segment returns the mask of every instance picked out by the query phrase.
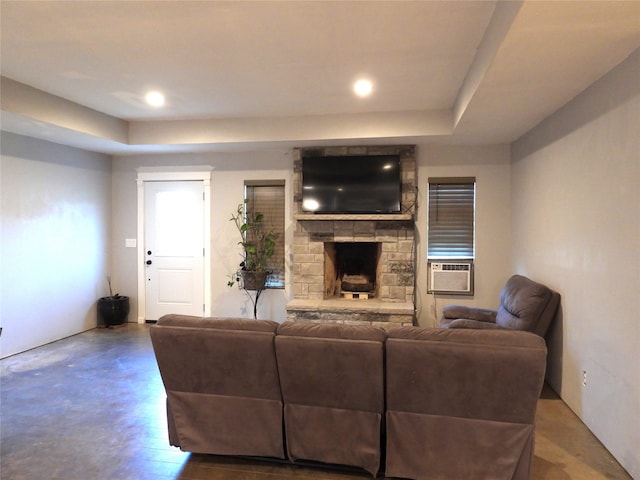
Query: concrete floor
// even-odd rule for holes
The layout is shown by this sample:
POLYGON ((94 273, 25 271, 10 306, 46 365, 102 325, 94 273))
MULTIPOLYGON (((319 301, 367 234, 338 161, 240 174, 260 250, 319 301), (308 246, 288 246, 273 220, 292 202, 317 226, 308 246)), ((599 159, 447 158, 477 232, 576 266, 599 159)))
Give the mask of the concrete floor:
MULTIPOLYGON (((0 479, 5 480, 274 480, 282 479, 349 480, 371 478, 363 472, 349 472, 206 455, 191 455, 169 446, 166 433, 165 396, 149 340, 148 326, 131 324, 118 328, 93 330, 0 361, 1 400, 0 409, 0 479)), ((581 422, 551 390, 545 390, 539 402, 533 480, 587 480, 631 478, 581 422)))

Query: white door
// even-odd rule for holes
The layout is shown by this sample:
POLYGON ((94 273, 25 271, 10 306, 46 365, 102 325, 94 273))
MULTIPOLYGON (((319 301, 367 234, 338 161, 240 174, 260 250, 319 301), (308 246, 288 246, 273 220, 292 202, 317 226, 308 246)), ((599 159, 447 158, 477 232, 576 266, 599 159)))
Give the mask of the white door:
POLYGON ((144 251, 145 273, 145 320, 156 320, 163 315, 171 313, 202 316, 204 309, 204 187, 202 181, 185 181, 161 182, 145 182, 144 195, 144 251))

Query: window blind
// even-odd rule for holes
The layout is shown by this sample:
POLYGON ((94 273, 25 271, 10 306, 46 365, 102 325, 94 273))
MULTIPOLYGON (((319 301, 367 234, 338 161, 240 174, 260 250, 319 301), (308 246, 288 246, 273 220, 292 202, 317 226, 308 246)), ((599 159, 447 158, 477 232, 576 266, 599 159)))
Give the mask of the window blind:
POLYGON ((475 206, 475 178, 466 177, 464 178, 429 178, 428 211, 428 258, 467 259, 474 259, 474 228, 475 206))
POLYGON ((285 194, 284 181, 273 182, 273 181, 263 183, 251 182, 245 183, 245 190, 246 206, 247 210, 256 213, 262 213, 264 217, 264 224, 267 229, 273 228, 277 235, 276 244, 274 254, 271 258, 269 267, 271 272, 267 279, 266 286, 273 288, 284 288, 284 282, 285 263, 284 246, 285 202, 285 194))

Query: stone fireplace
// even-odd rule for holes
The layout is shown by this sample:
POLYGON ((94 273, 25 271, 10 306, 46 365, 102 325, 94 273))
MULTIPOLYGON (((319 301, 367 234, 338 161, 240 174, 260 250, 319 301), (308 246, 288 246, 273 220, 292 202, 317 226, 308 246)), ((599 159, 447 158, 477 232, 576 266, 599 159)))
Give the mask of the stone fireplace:
POLYGON ((397 214, 307 214, 301 211, 301 167, 306 149, 296 149, 294 153, 294 203, 296 207, 296 224, 292 257, 294 298, 287 306, 287 319, 293 321, 323 322, 378 325, 384 328, 414 324, 415 258, 414 216, 416 195, 415 190, 416 176, 414 146, 379 146, 375 147, 356 147, 322 148, 322 155, 400 154, 402 178, 402 212, 397 214))

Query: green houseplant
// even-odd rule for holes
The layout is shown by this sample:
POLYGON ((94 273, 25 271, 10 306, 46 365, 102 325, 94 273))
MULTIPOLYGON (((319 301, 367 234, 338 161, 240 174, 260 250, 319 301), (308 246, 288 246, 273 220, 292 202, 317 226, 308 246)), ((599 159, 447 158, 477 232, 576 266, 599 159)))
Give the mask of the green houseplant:
POLYGON ((228 282, 228 286, 232 286, 237 282, 241 282, 239 286, 247 292, 256 291, 255 298, 249 295, 253 303, 254 311, 254 318, 257 318, 257 305, 260 295, 265 288, 266 281, 270 271, 270 261, 275 251, 277 235, 273 228, 267 227, 263 213, 246 210, 247 199, 240 203, 230 219, 235 225, 242 239, 237 243, 243 247, 243 259, 239 265, 239 268, 228 282))

